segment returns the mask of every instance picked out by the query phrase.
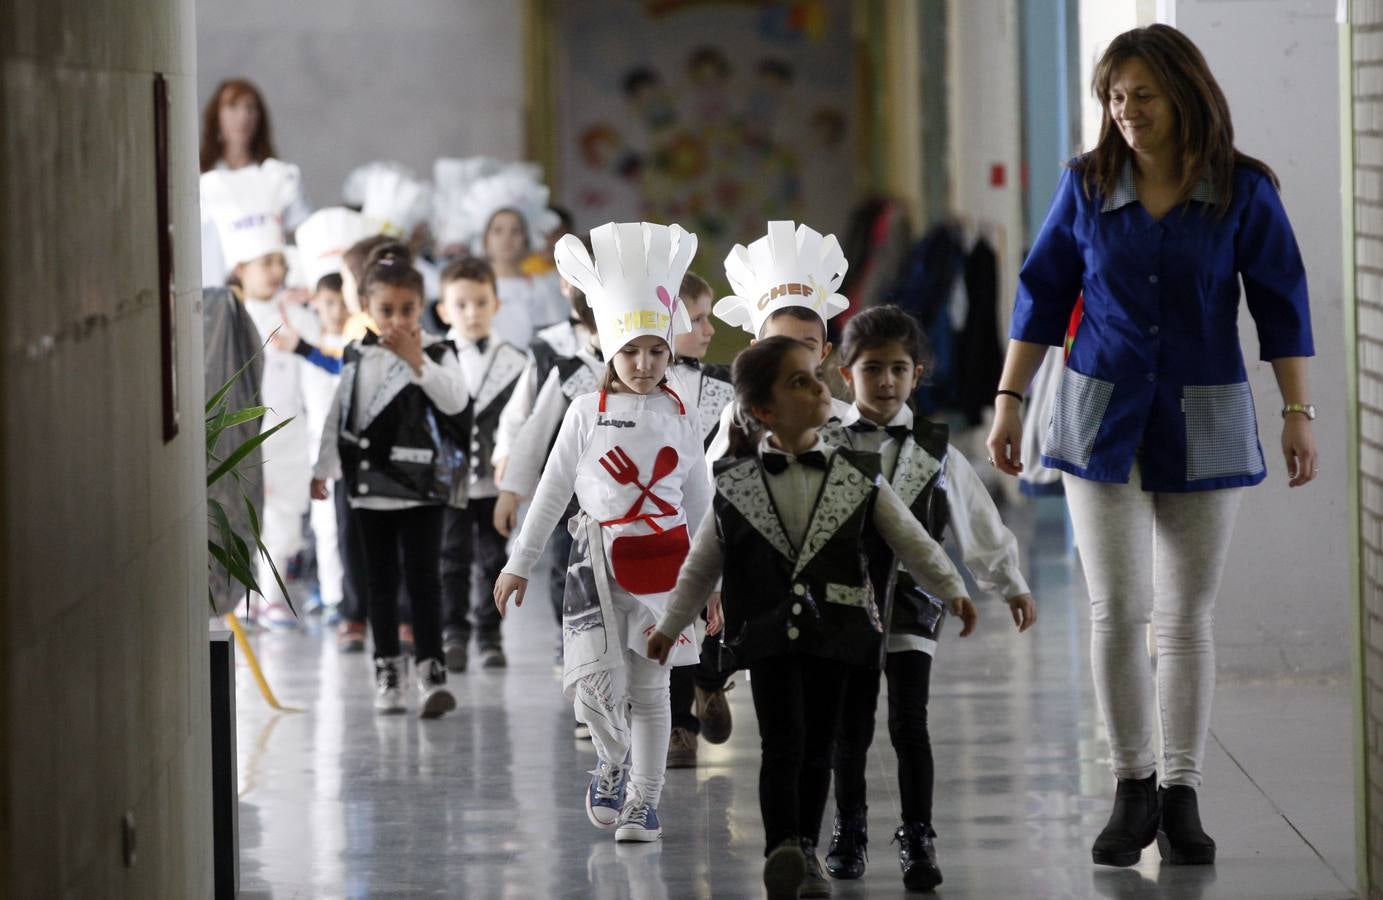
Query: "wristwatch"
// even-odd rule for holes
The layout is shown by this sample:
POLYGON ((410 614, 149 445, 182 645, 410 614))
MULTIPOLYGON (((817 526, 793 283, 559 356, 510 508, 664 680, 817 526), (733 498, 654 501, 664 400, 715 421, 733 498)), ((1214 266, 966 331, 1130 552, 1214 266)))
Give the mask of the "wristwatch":
POLYGON ((1312 404, 1304 404, 1294 403, 1285 405, 1282 409, 1282 415, 1284 418, 1290 413, 1300 413, 1305 415, 1309 421, 1316 419, 1316 407, 1312 404))

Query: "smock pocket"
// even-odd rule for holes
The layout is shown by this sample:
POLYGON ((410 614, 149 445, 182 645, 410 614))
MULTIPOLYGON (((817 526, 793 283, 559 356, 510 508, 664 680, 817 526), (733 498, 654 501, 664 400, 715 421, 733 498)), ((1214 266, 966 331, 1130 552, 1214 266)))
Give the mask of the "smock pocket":
POLYGON ((1052 415, 1043 442, 1043 451, 1046 456, 1073 464, 1083 468, 1088 466, 1095 440, 1112 396, 1114 384, 1082 374, 1068 367, 1063 372, 1052 415))
POLYGON ((1186 477, 1188 481, 1230 476, 1255 475, 1263 471, 1264 465, 1258 441, 1257 424, 1250 385, 1246 382, 1226 385, 1184 385, 1182 405, 1185 419, 1186 439, 1186 477))

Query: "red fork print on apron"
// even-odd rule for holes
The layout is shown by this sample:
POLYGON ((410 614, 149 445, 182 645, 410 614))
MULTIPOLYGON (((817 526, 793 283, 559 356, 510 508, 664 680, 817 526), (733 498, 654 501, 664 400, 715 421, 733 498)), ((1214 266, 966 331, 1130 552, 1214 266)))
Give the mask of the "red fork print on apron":
POLYGON ((655 594, 670 591, 675 584, 678 572, 689 550, 689 533, 685 523, 665 531, 658 523, 657 518, 678 515, 678 509, 652 492, 653 486, 676 470, 680 459, 675 448, 665 445, 656 454, 650 480, 643 484, 637 465, 622 447, 616 446, 598 461, 616 484, 638 487, 640 494, 622 517, 600 522, 604 527, 618 527, 642 521, 654 530, 652 534, 617 536, 611 545, 611 563, 617 583, 632 594, 655 594), (642 512, 648 500, 658 511, 657 515, 642 512))

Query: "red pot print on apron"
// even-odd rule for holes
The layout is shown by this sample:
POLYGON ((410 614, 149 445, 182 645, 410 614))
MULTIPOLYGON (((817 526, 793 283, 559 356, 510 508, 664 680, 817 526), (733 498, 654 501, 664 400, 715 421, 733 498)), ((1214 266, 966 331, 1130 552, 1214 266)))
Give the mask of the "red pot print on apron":
POLYGON ((674 587, 679 570, 690 549, 689 533, 685 522, 665 531, 658 522, 659 517, 677 517, 679 510, 652 492, 654 485, 677 469, 679 457, 675 448, 666 445, 658 450, 648 483, 643 483, 637 466, 623 448, 616 446, 600 459, 600 464, 616 483, 636 487, 640 492, 626 513, 621 517, 601 522, 602 526, 617 526, 642 521, 654 530, 651 534, 617 536, 611 544, 611 564, 616 582, 632 594, 657 594, 669 591, 674 587), (647 503, 651 503, 656 513, 643 512, 647 503))

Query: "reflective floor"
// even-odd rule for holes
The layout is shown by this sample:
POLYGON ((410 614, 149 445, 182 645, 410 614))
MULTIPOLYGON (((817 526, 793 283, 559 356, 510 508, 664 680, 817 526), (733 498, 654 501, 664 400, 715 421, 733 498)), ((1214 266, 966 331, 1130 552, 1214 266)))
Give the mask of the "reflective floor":
MULTIPOLYGON (((239 662, 238 715, 242 897, 627 898, 631 900, 761 897, 761 831, 757 808, 757 732, 746 686, 730 692, 736 731, 725 746, 702 745, 699 769, 670 771, 660 810, 666 839, 653 845, 621 845, 589 826, 581 793, 594 756, 589 742, 576 742, 551 656, 556 631, 543 598, 535 595, 504 626, 510 668, 451 677, 461 708, 439 721, 374 716, 368 657, 339 655, 328 631, 311 625, 297 633, 260 634, 252 639, 280 701, 305 711, 277 714, 264 703, 242 658, 239 662)), ((1019 638, 996 603, 981 604, 981 631, 967 640, 944 640, 934 673, 930 718, 938 768, 936 813, 943 896, 985 898, 1154 897, 1197 898, 1327 898, 1355 896, 1351 728, 1348 685, 1220 684, 1202 794, 1203 821, 1219 844, 1219 864, 1210 868, 1160 868, 1154 847, 1130 870, 1092 866, 1088 846, 1108 815, 1113 785, 1090 684, 1084 593, 1064 551, 1058 525, 1031 546, 1040 617, 1036 631, 1019 638)), ((892 754, 882 721, 870 764, 871 861, 864 880, 834 883, 837 898, 905 897, 889 838, 899 815, 892 754)))

